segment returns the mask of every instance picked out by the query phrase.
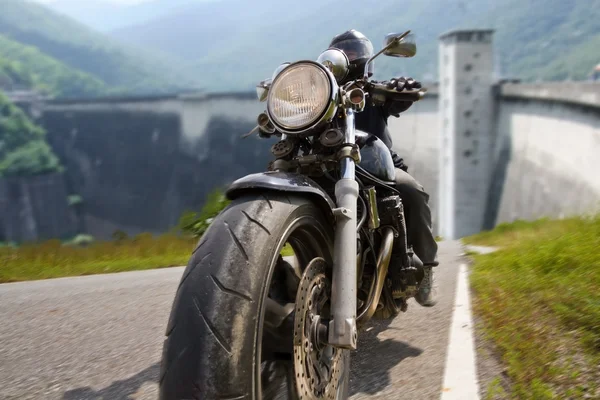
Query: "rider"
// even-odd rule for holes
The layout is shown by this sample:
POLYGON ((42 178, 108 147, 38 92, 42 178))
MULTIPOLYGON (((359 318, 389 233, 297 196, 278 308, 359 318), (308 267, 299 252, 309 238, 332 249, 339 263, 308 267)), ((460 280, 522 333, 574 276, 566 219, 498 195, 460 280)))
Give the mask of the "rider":
MULTIPOLYGON (((392 149, 392 139, 387 127, 387 121, 390 116, 399 117, 399 114, 407 110, 413 103, 405 101, 388 101, 382 105, 376 105, 368 100, 363 112, 357 113, 355 117, 356 128, 376 136, 384 142, 390 150, 396 169, 395 179, 396 187, 401 194, 406 208, 407 231, 415 253, 420 258, 424 265, 425 275, 418 294, 415 298, 421 306, 432 306, 436 304, 435 294, 433 290, 433 267, 437 266, 437 245, 432 232, 432 222, 430 208, 428 204, 429 196, 422 187, 407 171, 407 167, 399 156, 392 149)), ((329 46, 343 51, 347 56, 350 62, 349 74, 345 79, 346 82, 363 77, 367 60, 373 56, 373 46, 370 40, 363 34, 353 29, 340 34, 333 38, 329 46)), ((422 84, 411 78, 398 77, 387 82, 389 87, 398 91, 420 89, 422 84)), ((368 66, 369 78, 373 73, 373 61, 368 66)))

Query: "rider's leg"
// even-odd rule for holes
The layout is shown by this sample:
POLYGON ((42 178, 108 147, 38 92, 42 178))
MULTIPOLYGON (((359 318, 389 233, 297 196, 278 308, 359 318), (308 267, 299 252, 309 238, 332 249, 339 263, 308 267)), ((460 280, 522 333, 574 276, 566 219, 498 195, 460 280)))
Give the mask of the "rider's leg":
POLYGON ((433 287, 433 274, 432 267, 437 266, 437 244, 433 235, 431 212, 428 202, 429 196, 424 190, 422 185, 406 172, 397 168, 395 177, 396 185, 402 196, 405 207, 405 212, 408 236, 416 254, 423 262, 425 275, 420 288, 419 295, 415 298, 422 306, 433 306, 436 302, 433 287))
POLYGON ((405 205, 408 236, 416 254, 420 258, 424 265, 434 266, 437 265, 437 244, 433 235, 431 211, 428 203, 429 199, 429 195, 425 192, 422 185, 417 181, 411 175, 400 169, 396 169, 396 174, 395 179, 397 188, 400 192, 405 205))

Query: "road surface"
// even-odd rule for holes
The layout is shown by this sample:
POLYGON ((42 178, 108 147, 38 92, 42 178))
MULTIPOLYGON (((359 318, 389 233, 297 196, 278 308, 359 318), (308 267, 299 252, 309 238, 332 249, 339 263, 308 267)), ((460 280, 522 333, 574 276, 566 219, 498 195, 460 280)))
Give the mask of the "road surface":
MULTIPOLYGON (((157 380, 164 332, 173 299, 183 268, 166 269, 0 285, 0 399, 131 400, 157 399, 157 380)), ((408 311, 388 324, 376 323, 359 337, 359 349, 352 358, 351 399, 439 399, 441 395, 455 299, 456 283, 460 265, 465 262, 458 242, 442 242, 440 246, 440 267, 435 271, 440 302, 434 308, 423 308, 411 300, 408 311)))

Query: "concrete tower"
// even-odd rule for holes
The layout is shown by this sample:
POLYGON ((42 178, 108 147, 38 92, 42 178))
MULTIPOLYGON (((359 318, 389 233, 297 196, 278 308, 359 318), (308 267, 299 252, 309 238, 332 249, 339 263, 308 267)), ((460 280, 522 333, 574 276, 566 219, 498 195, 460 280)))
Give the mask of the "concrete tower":
POLYGON ((493 96, 494 72, 492 38, 493 30, 461 30, 447 33, 441 36, 439 56, 440 84, 440 94, 439 99, 441 143, 440 152, 439 215, 440 233, 445 239, 458 238, 479 232, 483 227, 492 159, 492 149, 494 133, 493 96))

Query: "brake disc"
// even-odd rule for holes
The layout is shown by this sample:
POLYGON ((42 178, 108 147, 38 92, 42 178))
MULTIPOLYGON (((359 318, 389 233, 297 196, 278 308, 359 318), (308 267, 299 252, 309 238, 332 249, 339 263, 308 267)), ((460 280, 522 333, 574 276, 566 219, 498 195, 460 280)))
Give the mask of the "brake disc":
POLYGON ((330 346, 325 343, 326 327, 330 317, 331 282, 326 273, 327 264, 323 258, 315 258, 309 263, 302 276, 296 298, 296 308, 294 324, 294 368, 296 385, 300 400, 331 399, 336 399, 343 367, 344 354, 341 349, 330 346))

